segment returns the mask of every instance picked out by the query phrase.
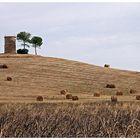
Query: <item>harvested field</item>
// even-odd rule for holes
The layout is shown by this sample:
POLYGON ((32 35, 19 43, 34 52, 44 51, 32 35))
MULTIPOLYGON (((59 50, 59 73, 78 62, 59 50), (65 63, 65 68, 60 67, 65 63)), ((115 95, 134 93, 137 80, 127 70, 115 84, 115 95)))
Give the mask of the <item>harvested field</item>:
POLYGON ((0 54, 0 64, 6 64, 8 67, 8 69, 0 69, 0 102, 31 102, 29 103, 35 102, 38 95, 43 96, 45 102, 68 102, 64 96, 60 95, 60 91, 63 89, 67 89, 69 93, 80 98, 77 102, 93 102, 97 100, 93 95, 96 91, 100 93, 99 101, 108 101, 112 95, 115 95, 117 91, 123 91, 123 97, 119 97, 119 101, 134 101, 135 99, 134 95, 130 93, 130 89, 136 89, 138 94, 140 91, 140 73, 138 72, 127 71, 123 70, 119 70, 111 68, 107 69, 106 68, 74 61, 57 58, 45 57, 30 55, 4 55, 0 54), (115 84, 116 88, 104 88, 109 83, 115 84), (5 80, 7 76, 11 76, 13 80, 9 82, 5 80))

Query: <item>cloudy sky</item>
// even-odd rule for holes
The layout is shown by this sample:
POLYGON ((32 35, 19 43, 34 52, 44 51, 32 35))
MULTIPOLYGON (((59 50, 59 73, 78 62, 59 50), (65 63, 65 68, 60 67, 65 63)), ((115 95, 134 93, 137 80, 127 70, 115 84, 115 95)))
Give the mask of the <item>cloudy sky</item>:
MULTIPOLYGON (((80 61, 88 63, 102 66, 106 63, 111 65, 113 67, 121 69, 137 70, 140 71, 140 3, 0 3, 0 52, 3 52, 4 40, 4 35, 15 35, 22 31, 30 32, 34 37, 34 35, 41 36, 44 43, 41 48, 37 50, 39 55, 55 57, 63 58, 80 61)), ((34 53, 34 49, 30 47, 30 53, 34 53)), ((19 42, 17 42, 17 48, 21 47, 19 42)))

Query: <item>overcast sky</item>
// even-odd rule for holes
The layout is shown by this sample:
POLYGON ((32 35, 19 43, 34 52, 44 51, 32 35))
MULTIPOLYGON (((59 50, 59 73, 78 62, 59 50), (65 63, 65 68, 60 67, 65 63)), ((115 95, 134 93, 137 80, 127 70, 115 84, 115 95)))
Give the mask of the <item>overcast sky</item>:
MULTIPOLYGON (((41 48, 42 49, 38 49, 38 55, 57 57, 80 61, 88 63, 102 66, 106 63, 111 65, 113 67, 121 69, 137 70, 140 71, 140 3, 0 3, 0 52, 3 52, 4 40, 4 35, 15 35, 22 31, 30 32, 34 37, 34 35, 41 36, 44 42, 41 48)), ((34 49, 30 47, 30 53, 34 53, 34 49)), ((19 42, 17 42, 17 49, 21 47, 19 42)))

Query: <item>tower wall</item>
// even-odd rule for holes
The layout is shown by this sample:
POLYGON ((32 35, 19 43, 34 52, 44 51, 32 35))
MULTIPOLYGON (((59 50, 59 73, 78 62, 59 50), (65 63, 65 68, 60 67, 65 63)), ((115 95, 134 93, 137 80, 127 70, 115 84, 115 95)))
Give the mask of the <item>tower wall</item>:
POLYGON ((14 36, 5 36, 5 53, 13 53, 11 54, 16 53, 16 37, 14 36))

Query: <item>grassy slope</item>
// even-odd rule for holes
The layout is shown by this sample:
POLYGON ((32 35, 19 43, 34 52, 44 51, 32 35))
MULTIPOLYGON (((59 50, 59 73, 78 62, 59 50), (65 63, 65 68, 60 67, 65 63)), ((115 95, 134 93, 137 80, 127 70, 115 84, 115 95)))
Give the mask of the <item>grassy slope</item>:
MULTIPOLYGON (((136 72, 126 71, 107 68, 104 68, 75 61, 46 57, 27 55, 22 56, 20 55, 9 55, 5 56, 0 54, 0 64, 6 63, 9 67, 8 69, 0 69, 0 101, 34 101, 37 95, 43 95, 45 98, 45 100, 56 101, 64 100, 66 97, 59 95, 60 90, 64 89, 68 89, 69 92, 75 95, 79 95, 82 101, 96 99, 92 96, 94 92, 100 92, 103 96, 99 99, 108 99, 109 95, 114 95, 117 90, 123 91, 125 96, 125 100, 134 100, 134 98, 129 96, 129 91, 131 87, 139 91, 140 91, 140 73, 136 72), (109 89, 105 88, 107 83, 115 84, 117 88, 115 89, 109 89), (6 76, 11 76, 13 79, 13 81, 6 81, 6 76)), ((124 97, 120 97, 120 99, 122 98, 124 97)))

